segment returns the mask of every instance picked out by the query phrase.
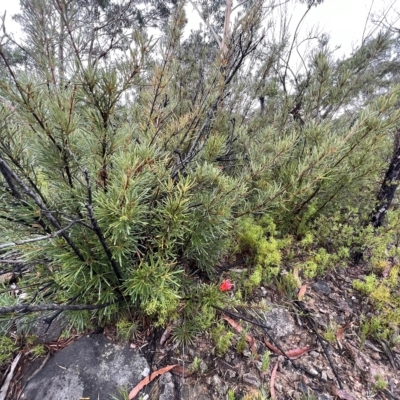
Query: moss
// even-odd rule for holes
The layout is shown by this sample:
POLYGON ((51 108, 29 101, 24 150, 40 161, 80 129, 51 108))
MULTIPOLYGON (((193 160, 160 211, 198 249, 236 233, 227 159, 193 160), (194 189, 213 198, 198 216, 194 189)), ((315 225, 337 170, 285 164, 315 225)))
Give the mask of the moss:
POLYGON ((9 338, 5 336, 1 336, 3 337, 0 337, 0 364, 2 364, 8 361, 12 358, 13 354, 18 348, 13 341, 9 338))
POLYGON ((212 338, 215 344, 216 351, 217 355, 221 357, 222 356, 227 352, 232 343, 232 340, 234 336, 234 333, 226 330, 223 324, 218 323, 212 330, 211 333, 212 338))

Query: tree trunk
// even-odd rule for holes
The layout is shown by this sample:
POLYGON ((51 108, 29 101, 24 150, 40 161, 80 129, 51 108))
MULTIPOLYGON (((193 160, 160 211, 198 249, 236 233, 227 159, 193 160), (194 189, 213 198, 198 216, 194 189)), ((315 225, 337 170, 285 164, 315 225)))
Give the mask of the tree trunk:
POLYGON ((384 220, 388 210, 393 200, 396 191, 399 184, 400 174, 400 127, 396 133, 395 140, 395 144, 394 153, 391 161, 387 170, 377 198, 377 205, 373 214, 371 220, 372 225, 376 228, 382 226, 384 220))

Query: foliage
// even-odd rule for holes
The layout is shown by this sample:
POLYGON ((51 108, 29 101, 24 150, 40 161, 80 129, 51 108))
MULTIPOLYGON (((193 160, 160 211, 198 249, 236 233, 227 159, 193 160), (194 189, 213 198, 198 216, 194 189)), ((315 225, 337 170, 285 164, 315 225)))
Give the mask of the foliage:
POLYGON ((234 336, 234 333, 226 330, 224 325, 220 323, 218 323, 211 331, 211 336, 215 344, 216 351, 217 355, 221 357, 222 356, 226 354, 228 350, 232 343, 231 342, 234 336))
POLYGON ((332 343, 335 342, 336 338, 336 332, 338 327, 334 324, 330 324, 327 328, 323 334, 324 339, 327 341, 332 343))
POLYGON ((375 391, 384 390, 386 389, 388 385, 386 381, 385 382, 379 374, 375 376, 375 380, 374 387, 373 387, 375 391))
POLYGON ((195 357, 192 363, 189 368, 191 372, 198 372, 200 371, 200 367, 202 360, 196 356, 195 357))
POLYGON ((139 329, 138 324, 136 321, 130 321, 126 319, 121 319, 116 323, 118 337, 123 340, 131 340, 135 338, 137 334, 139 329))
POLYGON ((247 332, 246 330, 242 330, 240 334, 239 338, 236 345, 236 350, 238 354, 242 354, 245 349, 247 348, 246 337, 247 332))
POLYGON ((44 345, 38 344, 33 347, 32 348, 30 351, 34 359, 35 358, 42 357, 46 355, 47 353, 47 351, 44 345))
POLYGON ((263 356, 261 361, 262 361, 261 367, 261 371, 265 372, 266 371, 268 370, 270 363, 270 352, 268 351, 266 351, 263 356))
POLYGON ((9 338, 5 336, 1 336, 0 339, 0 364, 2 364, 8 361, 9 361, 13 354, 18 348, 14 342, 14 341, 9 338))
MULTIPOLYGON (((395 265, 384 279, 378 279, 398 255, 400 213, 394 198, 385 226, 375 229, 370 223, 385 172, 392 164, 400 117, 399 103, 400 85, 389 84, 394 69, 385 63, 395 44, 390 32, 380 32, 368 38, 348 57, 338 59, 324 36, 303 56, 303 69, 290 79, 293 45, 300 37, 291 38, 282 25, 283 36, 269 37, 263 27, 273 23, 273 2, 260 0, 241 3, 241 15, 234 23, 223 52, 213 34, 196 31, 185 38, 185 1, 130 2, 70 2, 62 8, 56 0, 23 1, 19 20, 28 37, 24 46, 17 46, 10 36, 1 37, 0 55, 0 218, 2 222, 0 256, 6 260, 16 256, 33 266, 18 278, 24 297, 8 294, 0 300, 3 306, 24 302, 95 305, 99 308, 65 313, 78 330, 117 320, 120 337, 132 338, 134 327, 125 316, 139 313, 157 326, 175 321, 172 334, 175 341, 185 345, 214 324, 215 308, 239 301, 262 284, 277 283, 279 289, 293 297, 301 277, 312 278, 362 255, 367 277, 354 282, 354 288, 369 298, 382 313, 384 329, 399 322, 397 286, 399 268, 395 265), (235 258, 239 252, 249 265, 242 287, 235 287, 235 297, 218 290, 216 267, 235 258), (158 39, 153 41, 147 28, 158 22, 158 39)), ((209 23, 218 33, 222 28, 223 2, 202 2, 209 23)), ((232 334, 219 325, 212 329, 218 354, 223 354, 230 345, 232 334)), ((371 324, 367 332, 378 331, 371 324)))

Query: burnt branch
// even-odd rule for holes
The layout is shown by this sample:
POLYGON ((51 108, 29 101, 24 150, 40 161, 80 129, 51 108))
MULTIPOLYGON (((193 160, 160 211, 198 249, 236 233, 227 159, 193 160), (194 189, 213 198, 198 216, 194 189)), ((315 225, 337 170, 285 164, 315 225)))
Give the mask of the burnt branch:
POLYGON ((60 236, 63 237, 79 259, 84 263, 85 260, 79 249, 63 229, 61 225, 44 203, 38 195, 26 185, 8 165, 5 161, 0 154, 0 171, 3 175, 7 174, 14 182, 20 186, 25 195, 33 199, 35 203, 39 208, 43 214, 55 228, 59 231, 61 231, 60 236))
POLYGON ((112 302, 105 303, 96 305, 87 305, 81 304, 82 305, 61 304, 44 304, 36 305, 24 304, 9 306, 0 307, 0 315, 17 312, 24 313, 28 313, 46 311, 73 311, 90 310, 94 310, 104 308, 109 306, 113 304, 112 302))
POLYGON ((116 276, 120 285, 124 281, 120 272, 117 264, 114 259, 110 249, 107 243, 103 233, 94 214, 92 194, 91 185, 87 168, 86 167, 83 171, 85 177, 88 196, 88 203, 85 205, 88 212, 89 219, 90 219, 93 230, 98 238, 109 261, 116 276))

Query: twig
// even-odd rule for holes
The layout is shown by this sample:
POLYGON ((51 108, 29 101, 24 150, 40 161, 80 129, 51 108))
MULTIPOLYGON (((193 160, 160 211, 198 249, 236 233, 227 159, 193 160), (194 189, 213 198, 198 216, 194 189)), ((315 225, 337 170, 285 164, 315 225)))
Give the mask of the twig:
POLYGON ((195 3, 191 0, 189 0, 189 1, 196 10, 200 17, 210 30, 219 47, 221 48, 222 44, 221 40, 220 39, 217 34, 213 28, 206 20, 195 3))
POLYGON ((106 241, 102 231, 98 224, 97 220, 94 214, 93 205, 91 186, 89 176, 88 169, 84 168, 83 172, 85 177, 87 190, 88 194, 88 203, 85 205, 88 212, 88 215, 92 225, 94 231, 100 242, 109 261, 118 280, 119 284, 122 284, 123 280, 122 276, 116 263, 114 259, 110 249, 106 241))
POLYGON ((5 399, 7 395, 8 389, 14 374, 14 371, 23 353, 19 353, 15 358, 12 363, 10 370, 0 390, 0 400, 5 400, 5 399))
POLYGON ((290 358, 275 339, 271 336, 272 335, 268 332, 271 328, 257 321, 250 319, 246 317, 221 308, 213 305, 212 307, 235 318, 243 320, 251 324, 262 328, 268 337, 271 342, 276 345, 282 356, 291 363, 293 367, 304 372, 311 377, 314 378, 316 376, 303 367, 299 365, 290 358))
POLYGON ((79 305, 57 304, 43 304, 37 305, 21 304, 12 306, 8 306, 0 307, 0 315, 9 313, 18 312, 34 312, 45 311, 60 310, 64 311, 69 310, 93 310, 103 308, 115 303, 109 302, 105 303, 96 305, 87 305, 83 304, 79 305))
POLYGON ((309 323, 309 324, 316 335, 322 347, 327 358, 331 368, 338 382, 339 387, 343 390, 343 385, 335 367, 327 349, 324 342, 322 338, 318 332, 314 322, 310 315, 309 311, 306 309, 301 301, 295 300, 294 303, 302 312, 303 314, 306 318, 309 323))
POLYGON ((53 233, 48 235, 36 237, 31 239, 22 240, 17 242, 11 242, 3 244, 0 245, 0 249, 6 248, 9 247, 17 246, 25 244, 43 240, 54 238, 60 235, 67 230, 76 223, 79 221, 73 220, 69 225, 64 228, 53 233))

